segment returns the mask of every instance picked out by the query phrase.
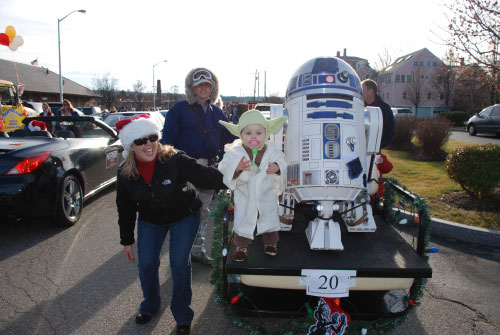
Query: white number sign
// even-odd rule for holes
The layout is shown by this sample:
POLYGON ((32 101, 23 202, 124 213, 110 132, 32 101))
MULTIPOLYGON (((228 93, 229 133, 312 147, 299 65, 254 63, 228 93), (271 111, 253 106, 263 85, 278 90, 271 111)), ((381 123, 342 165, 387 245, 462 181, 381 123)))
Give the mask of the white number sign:
POLYGON ((325 297, 330 297, 334 298, 347 297, 349 296, 349 288, 356 286, 356 270, 326 270, 302 269, 300 281, 300 285, 305 285, 307 295, 325 297))

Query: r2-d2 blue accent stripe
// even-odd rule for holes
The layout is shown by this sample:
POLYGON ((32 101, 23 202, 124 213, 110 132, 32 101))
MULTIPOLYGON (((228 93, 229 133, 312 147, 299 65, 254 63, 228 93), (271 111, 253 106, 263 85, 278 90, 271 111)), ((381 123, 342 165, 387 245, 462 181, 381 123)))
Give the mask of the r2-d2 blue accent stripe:
POLYGON ((309 113, 307 114, 307 118, 316 119, 333 119, 338 118, 349 119, 353 119, 353 115, 348 113, 340 113, 332 111, 323 111, 319 112, 315 112, 309 113))
POLYGON ((323 102, 319 101, 315 101, 307 104, 308 109, 309 108, 316 108, 326 106, 326 107, 341 108, 350 109, 352 108, 352 104, 344 101, 329 101, 323 102))

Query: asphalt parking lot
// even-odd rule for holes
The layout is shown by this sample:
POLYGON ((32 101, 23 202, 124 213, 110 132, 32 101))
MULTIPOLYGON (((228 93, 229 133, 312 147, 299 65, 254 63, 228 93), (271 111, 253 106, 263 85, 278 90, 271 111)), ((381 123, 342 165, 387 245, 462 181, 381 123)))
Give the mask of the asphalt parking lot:
MULTIPOLYGON (((168 305, 171 288, 171 282, 168 267, 168 250, 164 249, 160 271, 161 289, 163 300, 161 313, 144 327, 133 322, 141 299, 141 292, 136 265, 125 261, 119 241, 114 200, 114 188, 85 204, 83 217, 77 225, 69 229, 56 228, 48 221, 4 224, 0 242, 0 333, 9 335, 32 334, 172 334, 175 326, 168 305)), ((431 255, 430 263, 433 269, 433 278, 428 281, 419 305, 407 315, 408 320, 386 334, 456 334, 458 330, 462 334, 500 334, 500 315, 497 310, 500 299, 500 254, 499 249, 436 236, 432 236, 430 247, 437 247, 441 251, 431 255)), ((193 334, 250 334, 246 330, 233 323, 215 301, 215 288, 210 282, 212 269, 195 263, 193 269, 193 308, 195 312, 193 323, 193 334)), ((264 321, 270 329, 278 330, 286 324, 286 320, 267 317, 264 321)), ((256 318, 250 318, 252 322, 261 322, 256 318)))

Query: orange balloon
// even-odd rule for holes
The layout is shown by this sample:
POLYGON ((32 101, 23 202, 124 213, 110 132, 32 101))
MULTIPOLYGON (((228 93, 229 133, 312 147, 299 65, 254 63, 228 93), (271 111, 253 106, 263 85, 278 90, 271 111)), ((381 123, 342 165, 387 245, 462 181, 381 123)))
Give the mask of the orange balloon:
POLYGON ((16 35, 16 31, 14 27, 12 26, 7 26, 5 30, 5 34, 8 36, 10 41, 12 42, 13 39, 16 35))

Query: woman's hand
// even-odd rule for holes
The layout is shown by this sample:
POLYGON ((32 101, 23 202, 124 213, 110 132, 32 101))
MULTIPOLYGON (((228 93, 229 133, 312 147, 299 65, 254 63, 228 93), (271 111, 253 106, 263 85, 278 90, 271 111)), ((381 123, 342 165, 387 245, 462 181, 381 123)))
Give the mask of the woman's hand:
POLYGON ((267 174, 276 174, 280 170, 279 166, 275 163, 268 163, 268 167, 266 171, 267 174))
POLYGON ((124 246, 124 254, 126 259, 130 262, 135 262, 135 257, 134 253, 132 249, 132 245, 128 245, 124 246))
POLYGON ((251 169, 251 162, 250 160, 246 160, 245 157, 242 157, 236 169, 236 172, 243 171, 245 170, 250 171, 251 169))

